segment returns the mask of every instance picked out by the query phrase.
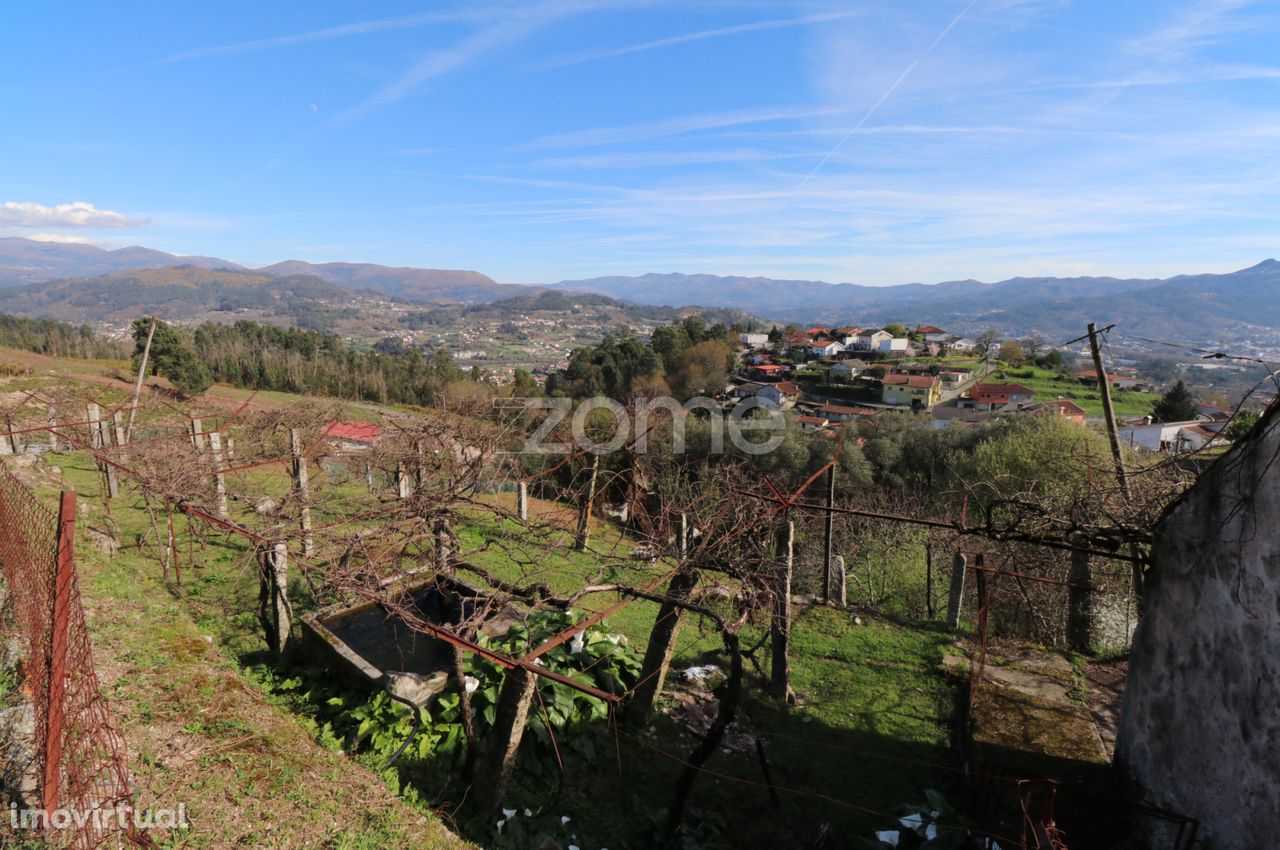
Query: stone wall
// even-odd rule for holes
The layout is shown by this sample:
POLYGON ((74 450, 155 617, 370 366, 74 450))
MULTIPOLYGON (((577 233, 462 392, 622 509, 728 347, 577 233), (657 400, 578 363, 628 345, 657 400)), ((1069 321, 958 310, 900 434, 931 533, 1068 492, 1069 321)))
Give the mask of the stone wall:
MULTIPOLYGON (((1205 849, 1224 850, 1280 846, 1280 407, 1273 407, 1250 437, 1216 462, 1168 512, 1157 528, 1144 615, 1135 633, 1117 747, 1117 762, 1145 801, 1200 820, 1205 849)), ((1158 829, 1150 829, 1150 847, 1162 846, 1158 829)))

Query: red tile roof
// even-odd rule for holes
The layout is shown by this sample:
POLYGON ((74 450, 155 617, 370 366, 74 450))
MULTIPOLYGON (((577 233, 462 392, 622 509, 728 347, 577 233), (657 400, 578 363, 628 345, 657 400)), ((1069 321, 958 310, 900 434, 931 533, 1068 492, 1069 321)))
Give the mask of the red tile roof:
POLYGON ((381 440, 382 430, 380 426, 370 424, 336 421, 332 421, 326 425, 322 433, 324 437, 372 445, 381 440))
POLYGON ((914 388, 929 388, 937 386, 939 382, 937 376, 927 375, 907 375, 894 373, 885 375, 881 382, 888 385, 904 385, 914 388))

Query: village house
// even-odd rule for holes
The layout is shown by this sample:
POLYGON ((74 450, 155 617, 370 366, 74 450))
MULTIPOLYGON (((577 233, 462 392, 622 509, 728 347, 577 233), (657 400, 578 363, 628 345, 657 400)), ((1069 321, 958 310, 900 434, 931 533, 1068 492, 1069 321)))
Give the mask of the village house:
POLYGON ((819 430, 828 427, 829 422, 827 418, 821 416, 801 415, 796 418, 802 430, 809 431, 819 430))
POLYGON ((1020 384, 1000 383, 980 383, 974 385, 959 406, 972 407, 979 410, 995 410, 1010 405, 1034 402, 1034 392, 1020 384))
POLYGON ((886 404, 908 406, 919 409, 926 409, 934 405, 938 400, 940 389, 940 381, 934 375, 918 375, 888 374, 882 380, 881 402, 886 404))
POLYGON ((862 406, 851 406, 834 404, 829 402, 824 404, 815 411, 815 415, 826 419, 832 423, 841 423, 860 418, 869 418, 874 416, 879 412, 875 409, 862 406))
POLYGON ((891 334, 878 327, 860 330, 856 339, 853 347, 858 350, 871 351, 878 351, 882 342, 893 339, 891 334))
POLYGON ((916 328, 915 333, 920 336, 927 342, 945 342, 949 335, 947 332, 935 326, 920 326, 916 328))
POLYGON ((967 353, 976 351, 980 345, 974 340, 962 337, 950 340, 946 342, 946 346, 950 351, 960 353, 967 353))
POLYGON ((781 364, 767 363, 763 363, 758 365, 752 366, 744 370, 746 375, 751 378, 758 380, 776 380, 786 375, 788 371, 788 367, 781 364))
POLYGON ((1070 400, 1061 398, 1021 405, 1018 409, 1023 412, 1034 413, 1041 413, 1065 418, 1077 423, 1083 425, 1086 419, 1086 411, 1070 400))
POLYGON ((322 431, 322 437, 340 453, 354 453, 370 451, 380 444, 382 437, 382 430, 380 426, 371 424, 339 421, 328 422, 322 431))
POLYGON ((1163 423, 1151 421, 1151 417, 1146 417, 1145 423, 1122 426, 1117 429, 1120 442, 1133 448, 1177 454, 1199 450, 1211 446, 1227 445, 1228 441, 1215 432, 1207 429, 1198 421, 1163 423))
POLYGON ((732 387, 728 392, 728 396, 736 398, 745 398, 754 396, 767 385, 757 382, 747 381, 732 387))
POLYGON ((794 382, 784 381, 778 383, 765 385, 756 393, 756 397, 763 406, 779 409, 790 409, 801 398, 802 394, 798 386, 794 382))
POLYGON ((767 333, 743 333, 739 335, 740 343, 747 348, 764 348, 769 346, 770 341, 767 333))
POLYGON ((861 360, 857 359, 840 360, 833 365, 829 371, 828 376, 830 380, 848 381, 864 372, 868 368, 868 364, 861 360))
POLYGON ((833 357, 845 350, 845 346, 841 343, 837 341, 824 338, 816 339, 810 346, 809 351, 810 355, 816 358, 824 358, 833 357))

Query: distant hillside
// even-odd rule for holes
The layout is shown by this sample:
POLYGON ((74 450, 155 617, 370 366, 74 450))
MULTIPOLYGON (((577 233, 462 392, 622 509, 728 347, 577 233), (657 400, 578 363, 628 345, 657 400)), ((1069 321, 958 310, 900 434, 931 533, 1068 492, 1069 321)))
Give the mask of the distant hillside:
POLYGON ((1260 326, 1280 329, 1280 263, 1269 260, 1231 274, 1182 276, 1166 279, 1121 279, 1106 277, 1052 278, 1016 278, 989 284, 971 280, 876 287, 845 283, 706 275, 652 274, 635 277, 608 277, 556 283, 553 289, 599 293, 642 304, 700 304, 737 308, 802 324, 880 324, 894 321, 928 323, 967 333, 991 327, 1013 334, 1035 332, 1053 335, 1078 333, 1088 321, 1122 322, 1129 332, 1172 335, 1182 339, 1215 340, 1241 329, 1260 326))
POLYGON ((352 288, 367 288, 384 294, 415 301, 477 303, 512 297, 528 292, 528 287, 498 283, 486 275, 473 271, 391 267, 374 264, 341 262, 318 264, 291 260, 258 269, 262 273, 274 275, 308 275, 352 288))
POLYGON ((175 255, 138 246, 107 250, 92 245, 41 241, 15 237, 0 238, 0 287, 13 287, 70 277, 89 277, 131 269, 147 268, 181 264, 204 268, 242 269, 236 263, 212 257, 175 255))
POLYGON ((634 322, 650 322, 665 323, 678 318, 696 314, 712 325, 718 322, 728 325, 736 323, 763 325, 762 320, 743 310, 732 308, 709 308, 698 306, 681 306, 677 307, 637 304, 598 294, 561 292, 545 290, 532 292, 525 288, 526 294, 490 303, 473 305, 463 308, 463 315, 491 318, 517 318, 524 314, 542 311, 566 312, 584 308, 605 308, 614 310, 620 318, 634 322))
POLYGON ((170 320, 186 320, 254 318, 283 320, 306 327, 323 327, 335 315, 373 297, 367 293, 357 293, 315 277, 299 276, 280 277, 240 270, 214 270, 185 265, 127 271, 91 278, 73 278, 0 291, 0 311, 26 316, 46 317, 69 322, 120 321, 151 313, 170 320))

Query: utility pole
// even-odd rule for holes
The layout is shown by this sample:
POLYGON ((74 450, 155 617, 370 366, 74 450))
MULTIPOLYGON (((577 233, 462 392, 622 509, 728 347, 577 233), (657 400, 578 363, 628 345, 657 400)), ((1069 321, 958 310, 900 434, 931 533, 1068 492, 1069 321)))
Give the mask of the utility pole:
POLYGON ((1110 391, 1109 378, 1105 370, 1101 353, 1098 332, 1094 323, 1088 323, 1088 335, 1102 402, 1105 423, 1116 473, 1122 494, 1127 502, 1130 498, 1130 491, 1126 471, 1124 466, 1110 391))
MULTIPOLYGON (((1131 492, 1122 454, 1110 391, 1110 382, 1103 363, 1098 332, 1095 323, 1088 323, 1088 336, 1099 387, 1110 448, 1121 493, 1126 504, 1131 503, 1131 492)), ((1134 589, 1139 612, 1142 610, 1142 597, 1144 581, 1142 564, 1139 555, 1138 548, 1135 544, 1130 547, 1134 559, 1132 563, 1134 589)))
POLYGON ((133 427, 141 390, 145 375, 153 338, 157 327, 157 318, 152 315, 152 321, 145 345, 135 384, 132 402, 125 432, 126 442, 131 441, 133 427))

